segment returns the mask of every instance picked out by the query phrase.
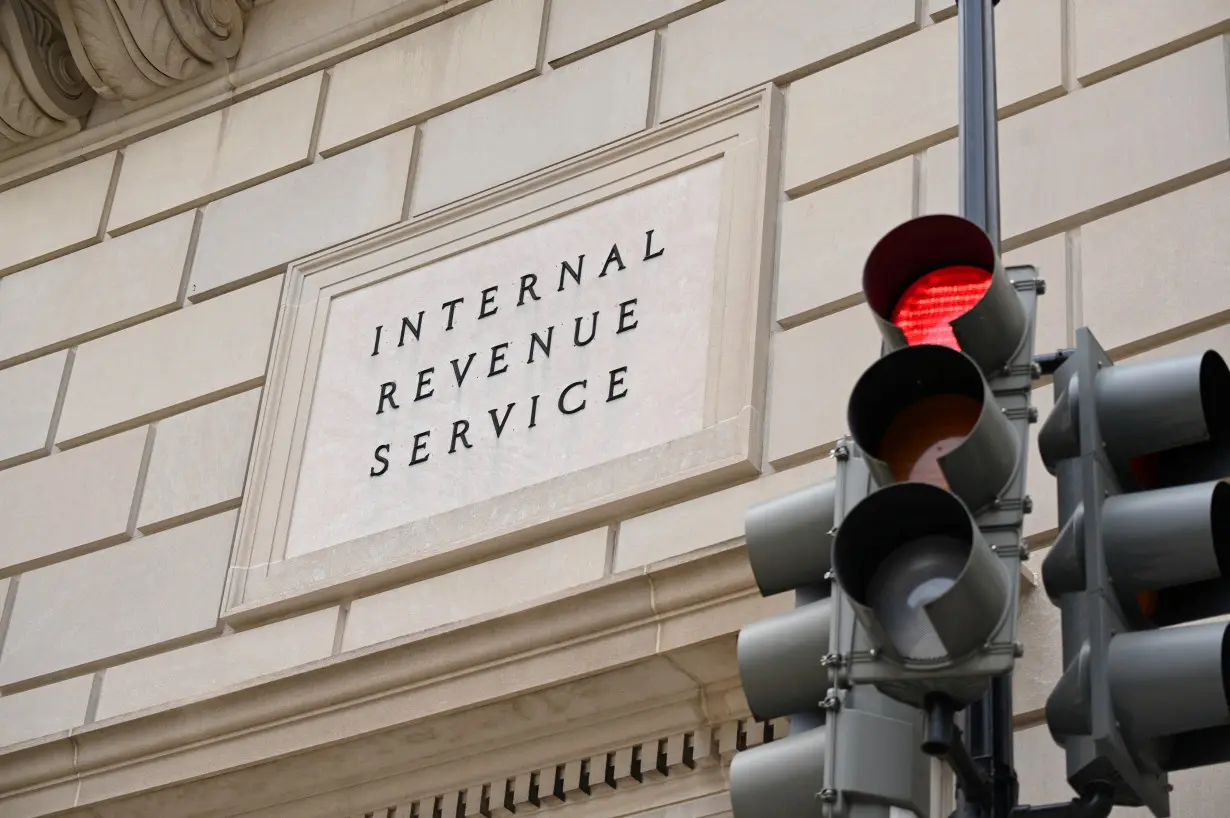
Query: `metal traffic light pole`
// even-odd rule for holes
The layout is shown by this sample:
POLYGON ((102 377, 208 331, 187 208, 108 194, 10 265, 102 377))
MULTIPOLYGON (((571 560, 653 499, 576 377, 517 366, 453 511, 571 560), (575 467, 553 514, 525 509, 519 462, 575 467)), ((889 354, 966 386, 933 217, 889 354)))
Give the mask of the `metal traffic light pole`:
POLYGON ((959 140, 961 215, 981 227, 991 239, 996 251, 1000 249, 1000 224, 995 46, 993 7, 999 0, 958 0, 959 54, 959 140))
MULTIPOLYGON (((981 227, 989 237, 996 252, 1000 251, 1000 204, 999 189, 994 7, 999 0, 958 0, 959 74, 959 143, 961 215, 981 227)), ((989 804, 970 803, 963 792, 959 794, 958 815, 962 818, 1009 818, 1017 802, 1018 788, 1013 762, 1012 703, 1011 674, 993 679, 989 693, 967 709, 966 729, 969 753, 991 779, 992 797, 989 804)))

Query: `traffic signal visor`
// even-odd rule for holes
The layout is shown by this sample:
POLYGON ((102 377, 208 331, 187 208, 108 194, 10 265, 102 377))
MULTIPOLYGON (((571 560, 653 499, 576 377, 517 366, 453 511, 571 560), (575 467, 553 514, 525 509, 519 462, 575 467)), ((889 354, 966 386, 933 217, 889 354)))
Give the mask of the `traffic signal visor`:
POLYGON ((834 572, 866 628, 900 663, 921 665, 950 665, 982 647, 1000 625, 1010 602, 1009 578, 999 558, 987 544, 965 506, 950 492, 926 483, 906 482, 879 489, 857 505, 841 524, 834 543, 834 572))
MULTIPOLYGON (((829 686, 829 672, 823 660, 829 651, 832 611, 832 599, 819 599, 786 612, 745 625, 740 632, 737 645, 737 658, 744 691, 753 715, 763 721, 815 709, 829 686)), ((749 561, 759 589, 764 596, 827 585, 835 513, 836 483, 830 480, 754 506, 748 512, 745 523, 749 561)))
POLYGON ((964 218, 948 215, 930 215, 907 221, 884 236, 873 249, 864 268, 863 292, 890 349, 931 344, 958 350, 970 356, 986 375, 1007 364, 1024 340, 1027 317, 1014 288, 1000 262, 994 245, 982 229, 964 218))
POLYGON ((880 359, 863 374, 850 395, 848 421, 852 436, 866 457, 880 485, 909 481, 926 483, 949 489, 976 512, 992 504, 1011 480, 1020 462, 1019 442, 1009 419, 1004 415, 974 362, 966 355, 945 346, 925 345, 901 349, 880 359))

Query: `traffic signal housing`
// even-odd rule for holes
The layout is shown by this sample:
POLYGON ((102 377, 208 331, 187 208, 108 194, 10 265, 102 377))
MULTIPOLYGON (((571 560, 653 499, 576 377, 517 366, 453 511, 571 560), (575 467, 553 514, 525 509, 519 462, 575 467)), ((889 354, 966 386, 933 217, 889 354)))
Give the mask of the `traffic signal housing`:
POLYGON ((794 590, 796 608, 744 627, 738 638, 738 663, 744 692, 753 716, 762 722, 790 716, 789 736, 735 754, 729 777, 734 818, 818 817, 892 818, 894 806, 926 814, 930 802, 929 762, 919 749, 923 738, 921 714, 868 685, 851 687, 841 679, 840 662, 832 650, 838 635, 853 623, 853 610, 830 580, 833 533, 846 507, 866 493, 870 477, 865 464, 840 446, 837 478, 755 506, 746 515, 748 558, 761 593, 766 596, 794 590))
POLYGON ((761 722, 807 711, 817 711, 830 685, 828 661, 833 605, 826 578, 831 562, 830 555, 836 508, 836 480, 829 480, 754 507, 747 513, 745 526, 749 561, 760 592, 766 597, 787 591, 797 591, 795 609, 745 626, 738 637, 738 660, 742 685, 754 716, 761 722))
POLYGON ((1169 816, 1168 772, 1230 761, 1230 633, 1225 622, 1196 622, 1230 612, 1230 485, 1217 481, 1230 475, 1230 370, 1215 351, 1115 366, 1089 329, 1078 330, 1075 354, 1055 373, 1056 404, 1038 437, 1042 460, 1057 479, 1061 529, 1042 570, 1045 590, 1061 610, 1064 670, 1046 705, 1047 721, 1053 737, 1066 751, 1069 782, 1078 793, 1107 787, 1118 805, 1146 806, 1157 816, 1169 816))
POLYGON ((833 567, 837 582, 850 601, 860 623, 838 651, 848 656, 851 682, 869 682, 903 702, 922 707, 930 694, 942 695, 959 708, 982 697, 992 678, 1010 672, 1014 663, 1027 447, 1036 298, 1043 286, 1033 267, 1004 268, 992 240, 975 224, 958 216, 935 215, 910 220, 886 234, 870 253, 863 274, 863 293, 884 341, 883 355, 858 380, 848 402, 848 424, 853 442, 865 458, 877 489, 851 510, 834 537, 833 567))

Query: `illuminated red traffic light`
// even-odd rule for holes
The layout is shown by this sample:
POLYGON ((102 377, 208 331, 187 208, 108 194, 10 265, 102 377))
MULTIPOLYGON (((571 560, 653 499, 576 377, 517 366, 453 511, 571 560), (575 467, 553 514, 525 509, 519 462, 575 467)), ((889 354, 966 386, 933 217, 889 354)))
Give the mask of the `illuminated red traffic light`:
POLYGON ((992 274, 985 270, 970 266, 951 266, 927 273, 909 286, 893 308, 891 321, 902 330, 909 345, 936 344, 959 350, 960 346, 953 333, 951 322, 965 314, 980 301, 991 284, 992 274))
POLYGON ((984 374, 997 373, 1018 353, 1028 326, 1020 295, 999 261, 997 249, 982 228, 959 216, 937 214, 912 219, 893 229, 878 242, 869 255, 863 273, 863 292, 889 350, 929 345, 940 346, 961 352, 972 358, 984 374))

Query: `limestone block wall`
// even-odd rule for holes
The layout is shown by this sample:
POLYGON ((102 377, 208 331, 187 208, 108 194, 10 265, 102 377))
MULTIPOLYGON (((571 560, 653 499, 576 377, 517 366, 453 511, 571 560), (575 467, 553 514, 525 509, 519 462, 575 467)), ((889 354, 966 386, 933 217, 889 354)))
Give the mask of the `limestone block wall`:
MULTIPOLYGON (((828 476, 852 381, 878 352, 878 336, 858 300, 861 259, 881 232, 911 215, 956 210, 956 7, 943 0, 774 0, 772 14, 757 0, 485 0, 427 9, 422 26, 371 31, 261 92, 111 137, 102 151, 83 148, 37 168, 0 166, 0 694, 0 747, 212 692, 406 634, 497 612, 592 581, 739 538, 747 505, 828 476), (289 262, 660 125, 730 95, 773 82, 785 93, 762 477, 366 597, 296 609, 284 618, 234 631, 218 619, 284 274, 289 262), (499 580, 506 596, 485 592, 499 580)), ((1009 263, 1035 263, 1049 284, 1041 309, 1038 349, 1067 346, 1075 327, 1089 324, 1117 360, 1208 345, 1230 356, 1230 6, 1223 0, 1004 0, 998 11, 1004 245, 1009 263)), ((1040 590, 1027 591, 1017 697, 1023 799, 1065 798, 1060 755, 1041 725, 1044 697, 1058 671, 1057 616, 1040 590)), ((256 6, 236 67, 307 44, 382 12, 392 3, 276 0, 256 6)), ((1180 777, 1174 813, 1195 818, 1220 815, 1227 784, 1196 772, 1180 777)), ((1036 548, 1047 547, 1056 527, 1052 487, 1034 456, 1027 535, 1036 548)), ((1044 384, 1034 396, 1044 416, 1052 397, 1044 384)))

